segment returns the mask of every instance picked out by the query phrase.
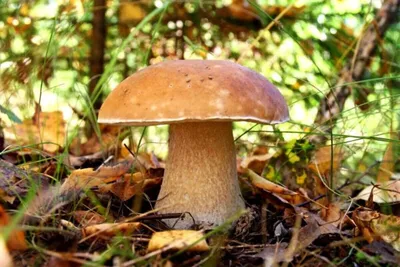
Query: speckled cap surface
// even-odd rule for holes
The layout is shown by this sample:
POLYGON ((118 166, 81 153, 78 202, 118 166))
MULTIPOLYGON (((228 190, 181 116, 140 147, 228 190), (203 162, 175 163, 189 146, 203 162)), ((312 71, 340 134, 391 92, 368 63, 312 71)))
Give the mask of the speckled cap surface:
POLYGON ((263 76, 247 68, 233 62, 221 60, 171 60, 147 67, 135 73, 124 80, 112 91, 103 104, 99 112, 98 123, 140 126, 175 123, 188 121, 192 122, 199 121, 248 121, 269 124, 280 123, 289 120, 288 107, 281 93, 263 76))

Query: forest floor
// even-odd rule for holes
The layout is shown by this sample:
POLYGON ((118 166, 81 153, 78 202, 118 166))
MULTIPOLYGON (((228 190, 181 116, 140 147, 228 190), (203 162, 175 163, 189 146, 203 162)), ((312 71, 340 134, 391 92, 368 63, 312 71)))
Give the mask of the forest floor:
POLYGON ((398 201, 400 185, 399 180, 390 180, 372 185, 362 185, 362 174, 351 180, 335 181, 336 186, 331 188, 332 177, 337 179, 345 153, 329 146, 317 148, 305 145, 304 140, 281 144, 272 152, 266 147, 258 146, 237 160, 239 180, 247 208, 233 219, 233 226, 228 222, 211 230, 201 230, 198 225, 193 225, 192 230, 175 231, 161 221, 166 218, 180 219, 181 214, 159 214, 153 207, 162 183, 165 163, 151 153, 141 153, 135 154, 121 144, 114 128, 103 128, 101 137, 103 148, 95 135, 83 143, 73 143, 67 152, 58 146, 32 146, 21 140, 2 149, 0 163, 0 222, 3 226, 0 254, 0 266, 34 266, 255 266, 273 266, 277 264, 296 266, 397 266, 400 261, 400 222, 398 201), (272 182, 267 179, 279 165, 280 183, 272 182), (294 153, 298 156, 296 160, 290 160, 294 153))

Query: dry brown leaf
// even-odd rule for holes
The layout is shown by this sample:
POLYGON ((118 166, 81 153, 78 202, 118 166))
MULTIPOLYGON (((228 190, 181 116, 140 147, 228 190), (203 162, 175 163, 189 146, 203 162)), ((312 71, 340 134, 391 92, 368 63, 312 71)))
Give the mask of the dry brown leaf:
POLYGON ((109 177, 120 176, 125 174, 128 172, 132 165, 132 162, 128 161, 123 161, 113 166, 103 166, 97 169, 95 172, 97 172, 97 176, 100 177, 109 177))
MULTIPOLYGON (((331 146, 326 146, 318 149, 315 153, 313 158, 308 165, 308 168, 313 172, 312 176, 315 182, 314 195, 318 196, 319 195, 326 195, 328 192, 327 185, 320 179, 326 179, 327 183, 330 179, 327 178, 330 177, 331 167, 334 173, 338 171, 341 165, 342 160, 344 155, 340 147, 333 147, 333 155, 331 155, 331 151, 331 146), (333 161, 331 161, 331 156, 332 156, 333 161)), ((321 203, 321 204, 326 205, 328 200, 327 198, 317 201, 321 203)))
POLYGON ((35 120, 32 119, 24 120, 22 124, 17 124, 5 129, 6 137, 9 136, 10 137, 9 141, 13 142, 17 142, 18 145, 37 144, 47 142, 51 142, 49 143, 43 144, 43 150, 53 153, 59 150, 64 145, 65 141, 65 120, 64 122, 63 117, 62 112, 56 111, 54 112, 40 112, 35 115, 35 120))
POLYGON ((0 199, 2 199, 2 200, 11 204, 13 203, 16 198, 15 196, 11 196, 7 195, 7 194, 4 190, 0 188, 0 199))
POLYGON ((324 229, 321 227, 319 222, 312 216, 308 216, 308 212, 304 209, 299 208, 295 211, 299 214, 304 215, 302 216, 305 220, 307 217, 307 225, 298 229, 297 235, 297 239, 293 240, 294 234, 292 238, 289 245, 286 243, 282 243, 278 245, 270 246, 267 245, 265 249, 261 252, 256 255, 264 259, 264 266, 274 266, 281 262, 291 262, 295 256, 308 247, 313 242, 322 234, 324 234, 324 229), (303 211, 305 211, 305 215, 303 211))
POLYGON ((145 170, 148 170, 152 168, 155 169, 160 168, 164 168, 164 165, 158 161, 157 157, 155 156, 153 152, 149 153, 142 153, 138 154, 134 160, 134 166, 138 169, 140 169, 144 167, 145 170))
POLYGON ((251 183, 258 188, 266 190, 277 194, 282 196, 283 195, 288 195, 292 196, 297 195, 297 193, 286 188, 282 186, 276 184, 260 176, 251 170, 247 170, 247 173, 249 177, 251 183))
POLYGON ((85 190, 89 189, 93 187, 101 187, 105 185, 109 182, 115 181, 119 177, 113 176, 114 177, 102 176, 98 175, 98 172, 94 171, 93 168, 82 169, 73 171, 64 182, 61 188, 61 192, 66 192, 72 190, 81 190, 79 189, 85 190))
MULTIPOLYGON (((88 189, 95 187, 99 187, 100 192, 108 183, 118 180, 117 179, 121 176, 125 174, 131 167, 131 162, 126 161, 110 167, 105 166, 101 167, 97 170, 94 170, 91 168, 82 169, 73 171, 64 182, 61 187, 61 191, 64 192, 73 190, 88 189)), ((107 191, 107 189, 104 190, 107 191)))
POLYGON ((274 154, 270 153, 269 155, 268 150, 264 151, 257 150, 250 156, 243 159, 240 164, 240 168, 253 170, 256 174, 261 174, 268 160, 274 156, 274 154))
MULTIPOLYGON (((315 153, 313 158, 308 166, 314 173, 324 175, 330 172, 331 168, 331 148, 330 146, 326 146, 318 149, 315 153)), ((334 172, 338 170, 339 168, 344 155, 341 148, 339 147, 334 147, 333 150, 333 170, 334 172)))
POLYGON ((152 236, 148 245, 148 252, 150 252, 161 249, 172 250, 180 250, 188 247, 188 251, 193 251, 200 252, 209 250, 209 247, 204 237, 203 233, 199 231, 189 230, 173 230, 169 231, 155 232, 152 236))
POLYGON ((292 239, 290 243, 286 253, 285 254, 285 258, 287 262, 289 262, 293 260, 294 256, 301 252, 301 251, 305 249, 321 235, 321 231, 319 226, 317 222, 315 221, 309 221, 306 226, 302 227, 298 230, 297 240, 293 240, 294 236, 295 235, 292 235, 292 239))
POLYGON ((335 220, 328 222, 323 219, 317 214, 315 214, 303 208, 295 208, 298 214, 302 214, 302 218, 309 224, 317 223, 319 226, 319 230, 320 234, 328 234, 337 233, 340 231, 339 230, 336 225, 337 221, 336 217, 335 220))
POLYGON ((388 243, 392 245, 395 250, 400 251, 400 217, 392 215, 385 215, 375 211, 359 209, 353 212, 352 218, 359 228, 368 242, 381 239, 388 243))
MULTIPOLYGON (((20 230, 13 230, 8 238, 7 242, 6 243, 8 249, 11 250, 26 250, 27 246, 24 232, 20 230)), ((3 239, 2 233, 1 235, 2 230, 1 228, 8 225, 10 220, 9 216, 1 205, 0 206, 0 238, 3 239)))
MULTIPOLYGON (((134 183, 129 174, 123 177, 114 183, 110 185, 110 191, 120 199, 123 201, 127 201, 128 200, 139 192, 142 192, 143 184, 144 184, 144 180, 134 183)), ((139 173, 137 173, 141 175, 143 174, 139 173)))
POLYGON ((104 223, 106 220, 107 219, 103 216, 95 212, 91 211, 78 210, 73 212, 72 214, 74 218, 82 227, 84 227, 92 225, 104 223))
POLYGON ((86 227, 82 229, 83 236, 86 237, 92 236, 98 238, 105 239, 107 240, 113 237, 118 235, 129 236, 142 225, 138 222, 129 222, 127 223, 107 223, 92 225, 86 227))
POLYGON ((360 199, 363 200, 368 201, 372 193, 373 202, 380 203, 392 203, 399 202, 400 200, 400 180, 396 180, 394 181, 388 181, 374 185, 369 186, 365 188, 359 193, 357 197, 355 197, 356 200, 360 199))
POLYGON ((338 227, 340 223, 343 216, 343 214, 340 208, 340 203, 336 203, 329 203, 326 209, 321 209, 320 215, 321 217, 324 221, 333 225, 336 227, 338 227))
POLYGON ((125 174, 122 178, 118 180, 114 183, 110 185, 110 191, 119 198, 123 201, 125 201, 133 197, 134 195, 139 194, 146 190, 146 189, 156 185, 160 184, 162 179, 160 178, 151 178, 145 179, 142 173, 138 172, 133 174, 125 174))
POLYGON ((48 183, 48 178, 40 173, 33 172, 29 170, 24 170, 4 160, 0 159, 0 198, 12 204, 14 200, 17 196, 24 196, 31 186, 31 183, 34 182, 42 186, 46 186, 48 183))

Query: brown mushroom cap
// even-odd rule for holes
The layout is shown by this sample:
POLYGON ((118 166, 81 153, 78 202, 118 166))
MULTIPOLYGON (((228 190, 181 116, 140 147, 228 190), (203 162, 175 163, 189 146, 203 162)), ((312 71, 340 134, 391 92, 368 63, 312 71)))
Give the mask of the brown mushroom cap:
POLYGON ((135 73, 120 83, 105 101, 99 112, 99 123, 143 126, 148 125, 165 124, 189 121, 248 121, 271 124, 284 122, 288 120, 288 108, 282 95, 268 80, 261 75, 247 68, 233 62, 220 60, 172 60, 153 65, 135 73))

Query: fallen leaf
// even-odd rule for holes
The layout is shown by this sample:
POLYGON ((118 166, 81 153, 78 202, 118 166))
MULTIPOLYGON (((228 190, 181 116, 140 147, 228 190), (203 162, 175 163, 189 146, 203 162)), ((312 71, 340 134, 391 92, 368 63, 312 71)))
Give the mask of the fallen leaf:
POLYGON ((15 199, 16 199, 16 196, 11 196, 7 195, 7 194, 4 190, 0 188, 0 199, 2 199, 2 200, 11 204, 13 204, 15 199))
MULTIPOLYGON (((143 169, 147 170, 151 169, 164 168, 164 165, 158 161, 157 157, 155 156, 153 152, 149 153, 141 153, 136 156, 137 157, 132 160, 134 160, 133 163, 137 170, 138 169, 143 169)), ((129 156, 132 158, 132 155, 129 156)))
POLYGON ((36 194, 36 195, 30 203, 24 214, 24 223, 29 224, 35 224, 44 223, 51 218, 54 218, 54 211, 58 210, 69 203, 73 201, 77 196, 77 192, 72 191, 66 192, 61 192, 59 184, 55 185, 52 185, 44 189, 40 189, 36 194))
POLYGON ((366 252, 371 255, 379 255, 379 262, 380 266, 397 266, 400 261, 400 256, 393 247, 389 244, 383 241, 375 241, 371 243, 370 243, 362 248, 364 252, 366 252))
POLYGON ((100 190, 109 183, 117 180, 121 176, 125 174, 131 167, 131 162, 125 161, 113 166, 104 166, 94 171, 93 168, 89 168, 77 170, 73 171, 64 182, 61 187, 61 191, 65 192, 73 190, 85 190, 89 189, 93 187, 99 187, 99 191, 100 190))
POLYGON ((45 187, 48 183, 48 178, 40 173, 36 173, 31 171, 24 170, 4 160, 0 159, 0 198, 11 203, 13 203, 16 196, 24 196, 31 186, 31 183, 41 184, 40 185, 45 187))
POLYGON ((315 153, 313 158, 308 166, 314 173, 324 175, 327 173, 329 173, 331 169, 331 165, 333 165, 332 167, 334 172, 338 170, 341 165, 340 164, 342 160, 344 155, 341 148, 339 147, 334 147, 333 150, 333 158, 332 156, 333 161, 331 161, 331 156, 332 151, 330 146, 326 146, 318 149, 315 153))
POLYGON ((256 256, 264 259, 264 266, 274 266, 280 262, 291 262, 295 256, 305 249, 315 241, 321 234, 321 227, 319 226, 317 221, 313 219, 306 223, 308 224, 298 230, 297 240, 291 240, 290 244, 285 243, 281 243, 273 246, 268 245, 259 253, 256 256))
POLYGON ((363 189, 354 199, 356 200, 360 199, 366 201, 370 200, 370 195, 373 199, 373 202, 380 203, 392 203, 399 202, 400 200, 400 180, 396 180, 394 181, 388 181, 369 186, 363 189))
POLYGON ((82 227, 86 227, 92 225, 100 224, 105 222, 106 220, 106 218, 98 213, 91 211, 78 210, 73 212, 72 214, 74 218, 82 227))
POLYGON ((131 24, 131 23, 135 24, 141 21, 147 14, 146 10, 145 10, 140 2, 135 2, 121 1, 119 9, 119 23, 127 24, 131 24))
POLYGON ((343 214, 341 211, 340 207, 340 203, 336 203, 338 202, 334 203, 329 203, 327 207, 322 209, 321 210, 320 214, 321 218, 322 219, 326 222, 335 226, 336 227, 338 227, 340 223, 343 216, 343 214))
POLYGON ((129 236, 142 225, 138 222, 129 222, 127 223, 106 223, 91 225, 86 227, 82 229, 82 233, 84 237, 92 236, 107 240, 113 237, 118 235, 129 236))
POLYGON ((245 169, 250 169, 252 170, 256 173, 260 175, 264 169, 266 164, 268 160, 274 156, 274 154, 272 153, 268 153, 268 149, 264 147, 260 147, 255 150, 252 155, 247 157, 242 160, 240 164, 240 168, 245 169))
POLYGON ((316 220, 314 221, 310 221, 304 226, 299 229, 298 233, 297 240, 294 241, 295 242, 293 247, 291 247, 293 240, 292 239, 290 243, 289 244, 288 250, 285 256, 286 259, 290 259, 290 262, 294 257, 296 255, 313 243, 321 234, 321 229, 316 220))
POLYGON ((319 232, 321 235, 324 234, 332 234, 339 233, 339 229, 337 228, 337 224, 341 222, 339 221, 337 217, 333 217, 333 221, 326 221, 317 214, 315 214, 303 208, 297 208, 296 206, 296 212, 302 214, 302 218, 309 224, 318 224, 319 226, 319 232))
MULTIPOLYGON (((8 249, 11 250, 26 250, 27 246, 24 232, 20 230, 12 230, 12 231, 6 243, 8 249)), ((8 225, 10 220, 9 216, 1 205, 0 206, 0 238, 3 239, 2 230, 3 227, 8 225)))
POLYGON ((260 176, 254 172, 250 170, 246 170, 246 174, 247 173, 250 180, 251 184, 260 189, 265 190, 269 192, 269 196, 268 194, 267 197, 271 197, 271 193, 277 197, 285 200, 292 204, 296 205, 302 203, 307 200, 307 195, 304 193, 302 193, 302 190, 297 190, 301 193, 296 192, 272 182, 267 179, 260 176))
POLYGON ((143 192, 147 189, 153 186, 160 184, 163 178, 149 178, 145 179, 142 173, 138 172, 133 174, 126 174, 120 179, 119 179, 114 183, 110 185, 110 191, 119 198, 123 201, 125 201, 131 198, 135 195, 143 192))
MULTIPOLYGON (((333 176, 339 169, 344 155, 340 147, 334 147, 332 156, 332 146, 326 146, 318 149, 315 153, 313 158, 308 165, 308 168, 312 171, 311 175, 315 182, 315 186, 313 190, 315 196, 326 195, 328 192, 327 186, 333 186, 328 183, 330 175, 331 169, 333 172, 333 176), (321 179, 325 179, 325 184, 321 179)), ((324 205, 328 205, 328 198, 317 201, 324 205)))
POLYGON ((395 250, 400 251, 400 217, 392 215, 388 215, 382 214, 378 212, 369 210, 358 209, 354 211, 352 218, 368 242, 381 239, 388 243, 392 245, 395 250))
POLYGON ((133 2, 125 0, 120 2, 120 6, 118 16, 118 28, 119 32, 121 35, 126 37, 129 33, 131 29, 131 27, 135 25, 139 22, 147 15, 146 8, 145 4, 140 2, 144 2, 146 1, 133 2))
POLYGON ((148 245, 148 252, 149 252, 161 249, 170 250, 179 250, 187 248, 188 251, 195 251, 200 252, 209 250, 209 247, 204 237, 203 233, 199 231, 189 230, 173 230, 167 231, 157 232, 153 233, 148 245))
POLYGON ((251 170, 247 169, 247 173, 251 183, 258 188, 266 190, 281 195, 297 195, 297 193, 277 184, 274 183, 260 176, 251 170))
POLYGON ((7 139, 11 142, 16 142, 20 145, 37 144, 42 144, 44 150, 53 153, 57 152, 60 148, 64 146, 65 140, 65 122, 62 114, 59 110, 54 112, 40 112, 34 115, 35 119, 28 119, 23 121, 22 124, 18 124, 4 129, 7 139))

